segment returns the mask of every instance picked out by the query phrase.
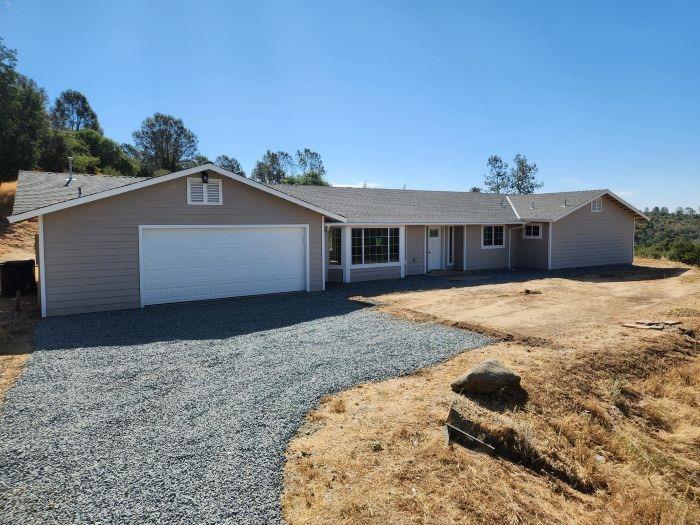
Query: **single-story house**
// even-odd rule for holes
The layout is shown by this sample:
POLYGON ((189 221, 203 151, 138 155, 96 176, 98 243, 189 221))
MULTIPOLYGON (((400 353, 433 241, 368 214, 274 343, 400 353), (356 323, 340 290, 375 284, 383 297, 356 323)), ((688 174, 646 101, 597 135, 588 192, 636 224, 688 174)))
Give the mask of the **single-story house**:
POLYGON ((282 292, 324 290, 327 284, 403 277, 444 269, 469 270, 519 267, 549 269, 628 263, 633 259, 635 219, 648 219, 643 213, 608 190, 598 190, 528 195, 507 195, 467 192, 266 185, 234 174, 210 163, 162 176, 147 178, 21 171, 10 223, 38 217, 39 231, 37 252, 42 316, 142 307, 153 304, 282 292))

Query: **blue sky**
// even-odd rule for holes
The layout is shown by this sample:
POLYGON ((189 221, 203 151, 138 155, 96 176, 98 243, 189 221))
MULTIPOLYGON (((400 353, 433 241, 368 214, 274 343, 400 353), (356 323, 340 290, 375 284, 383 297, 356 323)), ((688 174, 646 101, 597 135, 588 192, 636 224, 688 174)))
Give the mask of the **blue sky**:
POLYGON ((70 1, 0 0, 0 36, 19 53, 19 69, 46 89, 51 99, 68 87, 86 93, 108 135, 124 143, 145 118, 157 111, 177 115, 198 135, 200 151, 212 159, 222 152, 237 157, 248 172, 267 149, 293 151, 307 146, 321 153, 333 183, 462 190, 483 183, 486 158, 494 152, 509 160, 519 152, 538 164, 545 192, 608 187, 638 206, 700 207, 700 2, 348 2, 70 1))

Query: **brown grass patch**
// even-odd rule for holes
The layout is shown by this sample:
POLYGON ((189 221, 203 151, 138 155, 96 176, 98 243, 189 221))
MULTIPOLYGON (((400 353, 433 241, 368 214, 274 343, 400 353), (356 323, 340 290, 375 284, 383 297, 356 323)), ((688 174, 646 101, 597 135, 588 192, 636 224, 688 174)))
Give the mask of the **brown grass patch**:
POLYGON ((15 304, 14 299, 0 297, 0 404, 4 399, 5 395, 22 373, 25 364, 33 350, 32 340, 34 325, 38 317, 35 307, 35 300, 33 296, 27 296, 22 299, 22 310, 18 312, 14 310, 15 304))
POLYGON ((20 223, 10 224, 5 218, 11 214, 16 188, 16 181, 0 183, 0 262, 7 260, 11 260, 30 259, 35 258, 34 242, 35 236, 38 232, 38 226, 36 220, 24 221, 20 223))
MULTIPOLYGON (((522 284, 489 285, 489 294, 500 296, 487 314, 480 311, 489 303, 480 286, 373 298, 393 314, 406 315, 415 322, 476 323, 496 332, 504 332, 509 309, 531 308, 530 319, 523 332, 513 332, 508 340, 462 354, 414 375, 357 387, 327 399, 310 417, 315 425, 298 435, 289 445, 282 502, 285 517, 290 524, 340 523, 444 524, 461 523, 700 523, 700 352, 676 331, 653 332, 620 328, 621 320, 666 317, 675 308, 700 312, 700 270, 677 274, 672 267, 662 266, 673 277, 630 279, 628 275, 600 276, 584 281, 527 284, 543 294, 522 294, 522 284), (592 490, 589 494, 546 470, 538 472, 524 464, 445 444, 442 425, 452 404, 487 434, 535 458, 540 457, 592 490), (484 358, 496 358, 519 373, 528 398, 520 404, 506 398, 481 399, 459 396, 449 390, 450 381, 484 358), (545 323, 558 300, 558 332, 545 323), (595 296, 598 309, 580 308, 578 302, 588 302, 595 296), (344 412, 333 411, 334 401, 343 400, 344 412), (464 319, 464 311, 477 312, 476 320, 464 319), (547 300, 547 306, 523 302, 547 300), (528 337, 545 343, 529 344, 528 337)), ((683 316, 684 327, 699 332, 700 316, 683 316)))

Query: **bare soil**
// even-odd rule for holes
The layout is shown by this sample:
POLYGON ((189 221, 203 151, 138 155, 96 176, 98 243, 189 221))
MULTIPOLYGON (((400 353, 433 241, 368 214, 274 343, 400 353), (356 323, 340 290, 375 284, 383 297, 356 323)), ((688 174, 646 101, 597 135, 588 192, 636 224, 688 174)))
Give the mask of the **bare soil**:
POLYGON ((34 246, 35 240, 35 236, 38 232, 38 226, 36 220, 25 221, 11 225, 5 218, 11 214, 16 188, 16 181, 13 182, 4 182, 0 183, 0 262, 11 260, 18 260, 35 259, 35 253, 34 246))
POLYGON ((419 322, 438 322, 477 330, 500 337, 500 342, 459 356, 410 376, 359 386, 326 399, 312 414, 288 448, 282 506, 288 523, 334 523, 345 524, 386 523, 407 524, 490 523, 700 523, 700 349, 693 341, 700 330, 700 269, 662 261, 639 260, 634 270, 600 271, 576 278, 548 278, 519 283, 485 285, 372 297, 387 312, 419 322), (501 458, 446 444, 443 432, 445 419, 452 405, 495 437, 515 434, 518 444, 566 471, 568 481, 501 458), (455 394, 448 388, 451 381, 485 358, 496 358, 522 375, 523 394, 467 397, 455 394), (679 320, 683 324, 660 331, 625 328, 620 323, 640 320, 679 320))
POLYGON ((20 376, 31 353, 34 349, 32 341, 34 326, 38 318, 35 296, 28 295, 21 299, 21 311, 16 311, 15 299, 0 297, 0 404, 3 401, 6 393, 20 376))

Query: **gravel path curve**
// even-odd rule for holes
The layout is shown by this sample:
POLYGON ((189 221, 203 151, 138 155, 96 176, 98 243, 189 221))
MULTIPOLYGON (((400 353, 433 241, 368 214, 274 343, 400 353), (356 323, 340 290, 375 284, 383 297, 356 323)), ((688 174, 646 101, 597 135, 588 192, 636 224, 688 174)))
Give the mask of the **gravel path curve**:
POLYGON ((0 514, 2 523, 280 523, 279 499, 285 447, 305 417, 322 396, 360 383, 408 373, 444 359, 464 349, 486 345, 490 340, 468 331, 402 321, 347 300, 348 292, 313 293, 160 306, 137 310, 45 319, 39 324, 36 337, 37 348, 17 385, 9 392, 0 417, 0 514))

